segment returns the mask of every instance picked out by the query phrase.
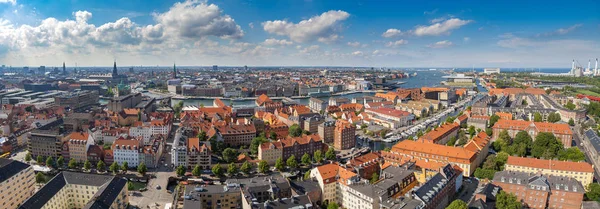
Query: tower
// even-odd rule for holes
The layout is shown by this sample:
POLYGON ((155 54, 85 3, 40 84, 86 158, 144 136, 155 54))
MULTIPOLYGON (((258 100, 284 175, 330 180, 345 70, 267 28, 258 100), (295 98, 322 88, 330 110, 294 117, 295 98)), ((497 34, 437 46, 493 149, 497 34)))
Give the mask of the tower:
POLYGON ((116 63, 116 61, 114 61, 114 65, 112 75, 114 77, 118 75, 116 63))
POLYGON ((65 62, 63 62, 63 74, 67 74, 66 69, 65 62))
POLYGON ((174 62, 173 71, 173 78, 176 79, 177 77, 177 72, 175 63, 174 62))

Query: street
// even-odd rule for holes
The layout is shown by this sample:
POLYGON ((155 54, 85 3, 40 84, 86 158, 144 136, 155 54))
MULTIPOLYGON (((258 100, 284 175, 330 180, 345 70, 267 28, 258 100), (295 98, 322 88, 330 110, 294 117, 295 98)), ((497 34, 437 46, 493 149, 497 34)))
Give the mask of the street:
POLYGON ((147 191, 141 192, 136 192, 130 196, 130 204, 135 205, 141 208, 146 208, 150 205, 150 208, 164 208, 165 203, 171 203, 173 200, 173 194, 168 193, 167 190, 168 179, 170 176, 174 176, 174 172, 167 169, 163 164, 157 169, 151 169, 148 174, 157 176, 155 178, 151 178, 147 185, 147 191), (156 185, 160 185, 160 189, 156 189, 156 185), (155 206, 157 202, 159 206, 155 206))

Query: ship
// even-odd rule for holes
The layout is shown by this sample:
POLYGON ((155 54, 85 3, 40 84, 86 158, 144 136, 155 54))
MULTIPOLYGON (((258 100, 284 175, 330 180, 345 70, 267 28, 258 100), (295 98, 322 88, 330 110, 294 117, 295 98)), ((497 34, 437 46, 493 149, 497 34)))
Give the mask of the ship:
POLYGON ((417 72, 416 72, 411 75, 414 76, 412 77, 417 76, 417 72))

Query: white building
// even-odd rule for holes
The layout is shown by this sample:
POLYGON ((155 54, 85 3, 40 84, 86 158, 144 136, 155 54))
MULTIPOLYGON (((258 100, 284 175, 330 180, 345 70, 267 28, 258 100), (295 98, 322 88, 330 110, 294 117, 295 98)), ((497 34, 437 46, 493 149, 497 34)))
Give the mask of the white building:
POLYGON ((179 165, 186 166, 187 166, 186 156, 187 154, 187 146, 186 139, 182 134, 182 128, 181 128, 176 131, 173 144, 172 143, 171 154, 171 162, 174 167, 181 166, 179 165))
POLYGON ((484 68, 484 73, 489 75, 490 74, 500 74, 500 68, 484 68))
POLYGON ((140 159, 145 159, 140 154, 140 152, 143 152, 142 147, 142 140, 137 140, 117 139, 112 146, 113 154, 114 158, 114 162, 116 162, 120 165, 124 165, 122 164, 126 161, 129 167, 137 167, 140 163, 140 159))

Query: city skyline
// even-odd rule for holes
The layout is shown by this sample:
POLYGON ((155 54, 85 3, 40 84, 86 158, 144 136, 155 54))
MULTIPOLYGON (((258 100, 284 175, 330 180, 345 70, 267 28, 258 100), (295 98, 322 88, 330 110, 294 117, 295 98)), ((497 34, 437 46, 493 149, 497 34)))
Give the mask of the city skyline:
POLYGON ((600 57, 600 42, 596 39, 600 33, 599 3, 594 1, 560 2, 551 3, 506 1, 501 4, 481 2, 474 4, 468 1, 435 3, 350 1, 338 2, 300 1, 258 2, 233 0, 219 1, 158 1, 150 3, 110 1, 98 2, 76 1, 51 1, 0 0, 0 12, 4 13, 0 21, 0 63, 9 66, 58 66, 64 61, 71 66, 108 66, 117 58, 119 66, 168 66, 175 62, 179 66, 363 66, 386 67, 459 67, 570 68, 572 58, 587 68, 587 61, 600 57))

